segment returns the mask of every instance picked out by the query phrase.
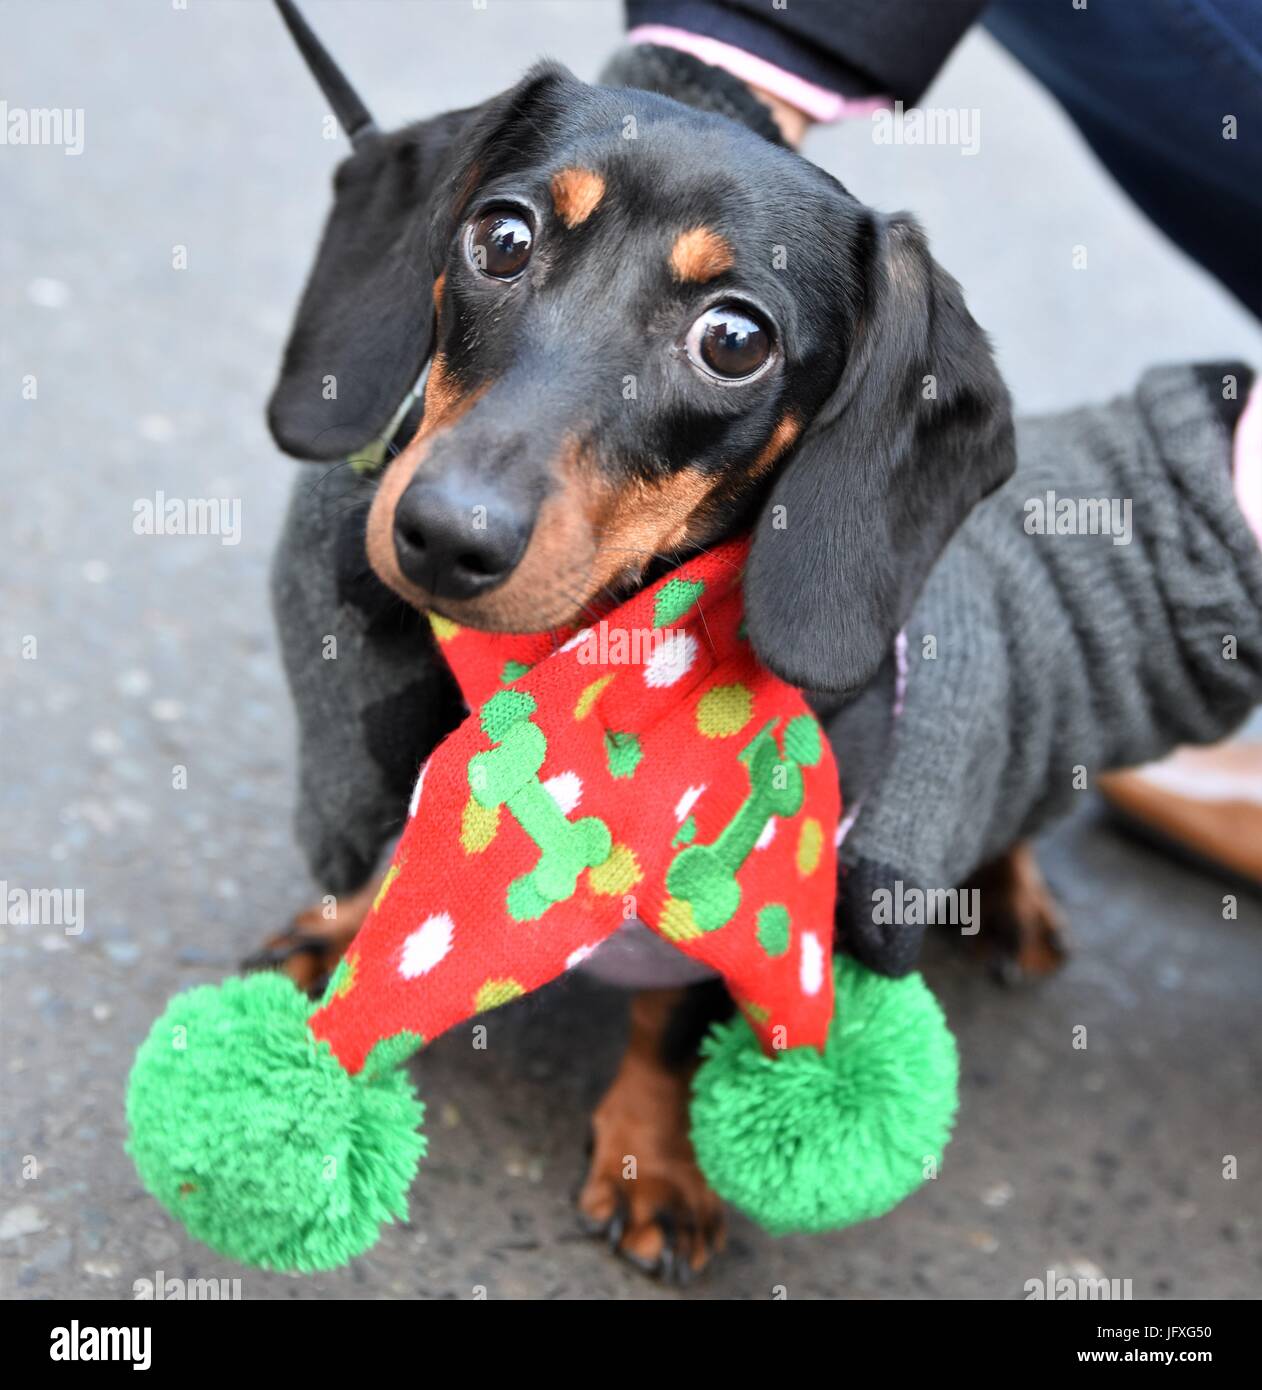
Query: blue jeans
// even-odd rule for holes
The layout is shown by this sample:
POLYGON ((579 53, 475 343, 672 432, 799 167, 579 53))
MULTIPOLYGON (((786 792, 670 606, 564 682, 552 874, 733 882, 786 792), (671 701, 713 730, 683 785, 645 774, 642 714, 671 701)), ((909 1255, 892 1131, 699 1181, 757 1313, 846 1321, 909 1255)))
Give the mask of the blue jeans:
POLYGON ((1074 10, 1069 0, 996 0, 985 16, 986 27, 1060 102, 1110 173, 1159 228, 1228 287, 1250 311, 1262 318, 1262 0, 1088 0, 1086 10, 1074 10))

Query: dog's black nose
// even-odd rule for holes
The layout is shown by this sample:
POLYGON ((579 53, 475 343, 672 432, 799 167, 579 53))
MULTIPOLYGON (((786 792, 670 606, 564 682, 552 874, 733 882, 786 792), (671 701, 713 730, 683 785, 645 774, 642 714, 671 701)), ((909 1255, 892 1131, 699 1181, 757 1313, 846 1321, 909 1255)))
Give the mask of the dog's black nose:
POLYGON ((410 484, 400 498, 395 510, 394 541, 399 568, 410 581, 437 597, 466 599, 480 595, 506 580, 521 559, 533 527, 524 511, 502 497, 475 500, 440 480, 419 479, 410 484))

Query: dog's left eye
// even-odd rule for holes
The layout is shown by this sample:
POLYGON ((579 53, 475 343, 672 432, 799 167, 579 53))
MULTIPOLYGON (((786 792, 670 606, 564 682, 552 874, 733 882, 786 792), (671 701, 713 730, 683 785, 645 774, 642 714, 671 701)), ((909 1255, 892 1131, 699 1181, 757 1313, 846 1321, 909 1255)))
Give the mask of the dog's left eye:
POLYGON ((684 344, 691 360, 709 375, 731 381, 746 379, 758 373, 771 357, 772 333, 751 310, 742 305, 729 303, 711 306, 692 324, 684 344))
POLYGON ((522 272, 530 258, 533 242, 532 228, 524 216, 512 209, 498 209, 485 213, 470 224, 467 246, 470 261, 482 273, 495 279, 511 279, 522 272))

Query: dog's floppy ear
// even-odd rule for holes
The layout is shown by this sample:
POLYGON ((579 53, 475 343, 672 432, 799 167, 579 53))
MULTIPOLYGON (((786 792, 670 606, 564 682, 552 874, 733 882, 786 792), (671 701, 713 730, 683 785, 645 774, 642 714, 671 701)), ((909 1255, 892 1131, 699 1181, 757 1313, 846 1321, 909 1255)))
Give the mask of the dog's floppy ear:
POLYGON ((864 294, 857 328, 840 379, 776 479, 756 526, 744 584, 750 639, 763 662, 779 676, 804 689, 847 692, 861 688, 876 672, 945 543, 976 503, 1011 475, 1015 462, 1010 400, 984 335, 964 305, 959 285, 934 262, 917 225, 903 215, 873 219, 860 243, 864 294))
POLYGON ((429 356, 434 325, 434 285, 458 203, 476 179, 492 172, 499 152, 520 155, 525 142, 517 126, 519 119, 529 133, 546 132, 563 101, 560 88, 578 82, 565 69, 549 64, 534 68, 518 85, 481 106, 445 114, 386 135, 371 132, 335 172, 333 205, 299 307, 268 409, 268 424, 281 449, 304 460, 343 459, 384 431, 429 356))
POLYGON ((433 276, 427 244, 429 191, 441 182, 445 155, 459 123, 455 115, 446 115, 399 132, 367 141, 337 169, 334 202, 297 312, 268 409, 268 424, 277 443, 285 452, 310 461, 344 458, 381 433, 415 380, 431 349, 433 276))

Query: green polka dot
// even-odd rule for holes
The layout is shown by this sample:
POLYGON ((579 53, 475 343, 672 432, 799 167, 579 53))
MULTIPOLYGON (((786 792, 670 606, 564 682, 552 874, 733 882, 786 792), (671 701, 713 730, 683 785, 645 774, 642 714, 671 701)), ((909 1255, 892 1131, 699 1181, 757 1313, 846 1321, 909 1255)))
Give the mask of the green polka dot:
POLYGON ((671 843, 674 846, 690 844, 695 838, 697 831, 695 816, 689 815, 680 825, 671 843))
POLYGON ((654 605, 654 627, 662 628, 679 619, 690 609, 706 587, 703 581, 691 581, 678 577, 667 582, 657 595, 654 605))
POLYGON ((359 1074, 366 1080, 389 1073, 426 1045, 424 1035, 407 1030, 403 1030, 378 1042, 370 1051, 359 1074))
POLYGON ((782 904, 770 903, 760 909, 757 919, 757 941, 770 958, 781 956, 788 950, 790 938, 790 918, 787 910, 782 904))
POLYGON ((634 774, 643 756, 643 750, 636 735, 629 733, 619 733, 611 731, 605 734, 605 746, 609 773, 614 778, 628 778, 634 774))
POLYGON ((801 715, 790 721, 785 730, 784 737, 784 748, 786 757, 801 765, 812 766, 818 763, 822 755, 822 746, 820 728, 816 720, 808 715, 801 715))
POLYGON ((741 683, 713 687, 705 693, 698 702, 696 710, 696 725, 701 734, 709 738, 729 737, 741 731, 750 720, 753 712, 753 696, 749 689, 741 683))
POLYGON ((524 663, 510 660, 505 665, 499 677, 501 684, 508 685, 528 672, 530 667, 524 663))
POLYGON ((500 743, 512 727, 535 712, 537 703, 530 694, 524 691, 504 690, 498 692, 487 701, 480 713, 480 723, 484 733, 494 742, 500 743))

